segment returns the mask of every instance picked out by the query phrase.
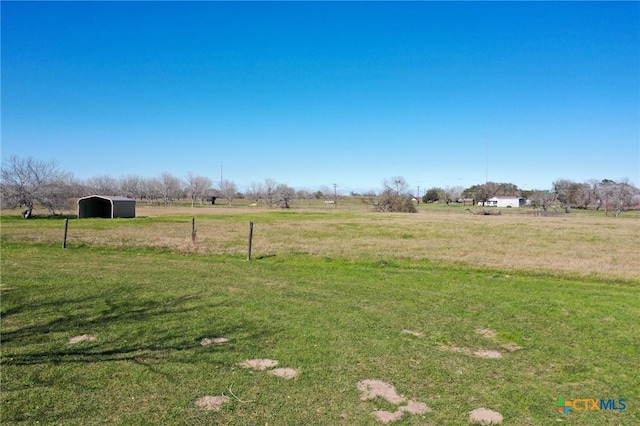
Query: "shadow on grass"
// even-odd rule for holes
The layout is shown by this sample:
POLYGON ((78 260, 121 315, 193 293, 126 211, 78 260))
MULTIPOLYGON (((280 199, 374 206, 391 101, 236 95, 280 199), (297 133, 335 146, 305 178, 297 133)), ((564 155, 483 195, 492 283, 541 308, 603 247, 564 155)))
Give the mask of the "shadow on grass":
MULTIPOLYGON (((3 320, 18 315, 41 321, 12 330, 3 326, 2 341, 3 350, 2 362, 5 366, 68 363, 89 363, 111 361, 130 361, 149 366, 155 361, 169 359, 173 362, 189 362, 198 354, 192 351, 201 347, 199 340, 205 336, 200 334, 213 331, 219 336, 242 335, 243 339, 258 341, 264 336, 275 332, 266 325, 261 328, 243 320, 223 318, 217 323, 212 319, 203 324, 188 324, 189 313, 208 312, 226 306, 222 302, 217 305, 203 302, 196 296, 185 296, 167 301, 154 300, 138 301, 132 299, 104 301, 104 295, 67 300, 46 301, 38 306, 25 304, 2 311, 3 320), (71 344, 67 340, 74 335, 81 335, 86 333, 95 334, 98 340, 71 344), (106 304, 102 310, 94 306, 106 304)), ((229 348, 234 345, 225 345, 216 349, 229 348)))

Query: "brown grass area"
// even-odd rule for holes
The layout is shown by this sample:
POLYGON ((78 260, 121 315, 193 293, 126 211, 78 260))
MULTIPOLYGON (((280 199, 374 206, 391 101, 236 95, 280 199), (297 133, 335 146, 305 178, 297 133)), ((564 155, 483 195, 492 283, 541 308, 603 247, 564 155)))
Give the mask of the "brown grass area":
MULTIPOLYGON (((508 274, 508 270, 552 271, 609 277, 640 279, 640 220, 633 218, 620 218, 572 214, 554 217, 536 217, 514 214, 498 216, 473 216, 460 210, 452 211, 422 210, 417 214, 389 214, 365 212, 340 212, 322 211, 320 215, 290 214, 280 215, 278 211, 259 208, 220 208, 150 207, 140 206, 137 219, 97 225, 94 220, 71 220, 69 232, 69 246, 76 244, 133 247, 162 247, 178 251, 246 256, 249 220, 254 222, 253 257, 287 254, 298 254, 359 260, 390 261, 394 259, 430 260, 452 262, 468 265, 501 269, 508 274), (197 236, 195 245, 191 240, 191 215, 198 215, 196 221, 197 236), (161 220, 166 216, 173 216, 171 220, 161 220)), ((41 242, 62 241, 62 221, 47 220, 52 225, 34 232, 28 221, 3 224, 3 239, 25 239, 41 242)))

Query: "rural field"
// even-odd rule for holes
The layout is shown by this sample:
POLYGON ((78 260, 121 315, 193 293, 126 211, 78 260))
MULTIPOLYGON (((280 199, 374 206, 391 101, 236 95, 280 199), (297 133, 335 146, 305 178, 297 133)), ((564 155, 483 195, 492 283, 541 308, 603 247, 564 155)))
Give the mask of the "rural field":
POLYGON ((64 217, 21 219, 18 212, 3 211, 1 218, 1 421, 3 425, 213 425, 481 425, 483 416, 506 425, 640 425, 640 386, 638 382, 640 347, 640 217, 633 211, 616 218, 600 212, 580 212, 540 218, 512 208, 498 216, 472 215, 462 207, 419 206, 417 214, 373 213, 364 203, 329 205, 301 203, 289 211, 241 206, 162 207, 138 205, 136 219, 75 219, 69 211, 67 249, 62 248, 64 217), (608 409, 584 409, 583 400, 606 400, 608 409), (559 397, 577 404, 566 414, 556 408, 559 397), (251 261, 247 261, 249 222, 254 223, 251 261))

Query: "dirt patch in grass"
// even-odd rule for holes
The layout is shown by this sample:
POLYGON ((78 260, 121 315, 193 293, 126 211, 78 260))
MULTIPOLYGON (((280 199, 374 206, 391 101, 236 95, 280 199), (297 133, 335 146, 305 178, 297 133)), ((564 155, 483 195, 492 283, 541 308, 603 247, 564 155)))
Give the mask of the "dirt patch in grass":
POLYGON ((483 358, 499 359, 502 358, 502 353, 498 351, 492 350, 479 350, 473 352, 473 355, 483 358))
POLYGON ((500 424, 503 420, 503 416, 498 412, 485 408, 477 408, 469 413, 469 418, 471 422, 490 425, 495 424, 500 424))
POLYGON ((495 338, 497 334, 495 330, 488 329, 482 328, 480 328, 476 330, 477 333, 487 338, 491 339, 495 338))
POLYGON ((297 376, 299 373, 296 369, 290 368, 279 368, 268 371, 268 374, 287 379, 291 379, 297 376))
MULTIPOLYGON (((361 400, 368 400, 380 397, 393 404, 400 404, 405 402, 405 398, 397 394, 396 390, 394 386, 379 380, 363 380, 358 383, 357 387, 361 394, 361 400)), ((406 405, 401 406, 394 412, 383 410, 376 410, 371 413, 379 422, 386 424, 401 419, 404 413, 415 414, 422 414, 432 411, 425 403, 409 400, 406 405)))
POLYGON ((378 421, 384 424, 399 420, 402 417, 404 413, 401 411, 392 412, 384 410, 377 410, 371 413, 378 421))
POLYGON ((503 357, 502 353, 498 351, 492 350, 483 350, 485 349, 475 350, 475 351, 469 348, 459 347, 451 345, 441 345, 441 348, 454 352, 483 358, 487 358, 498 359, 503 357))
POLYGON ((75 344, 86 341, 95 341, 98 339, 94 336, 89 334, 84 334, 82 335, 74 336, 68 339, 70 344, 75 344))
POLYGON ((406 406, 399 407, 399 411, 406 412, 412 414, 422 414, 430 412, 431 408, 426 405, 425 403, 409 400, 406 406))
POLYGON ((229 339, 227 339, 222 337, 218 337, 216 338, 204 338, 200 341, 200 345, 204 346, 212 344, 224 344, 229 342, 229 339))
POLYGON ((250 359, 252 360, 247 360, 240 363, 240 366, 244 368, 248 368, 256 370, 265 370, 274 367, 279 364, 277 360, 267 359, 250 359))
POLYGON ((358 382, 357 388, 361 393, 361 400, 366 400, 373 399, 380 397, 393 404, 399 404, 405 401, 404 398, 397 394, 395 387, 389 384, 379 380, 370 380, 369 379, 358 382))
POLYGON ((211 411, 219 411, 223 404, 230 402, 230 398, 225 396, 221 395, 219 396, 206 396, 198 398, 195 402, 196 406, 204 410, 211 411))

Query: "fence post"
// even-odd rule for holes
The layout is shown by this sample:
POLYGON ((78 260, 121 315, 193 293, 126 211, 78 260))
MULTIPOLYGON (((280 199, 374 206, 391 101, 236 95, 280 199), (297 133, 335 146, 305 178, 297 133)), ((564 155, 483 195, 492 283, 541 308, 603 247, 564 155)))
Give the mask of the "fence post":
POLYGON ((63 244, 62 248, 65 249, 66 249, 67 244, 68 226, 69 219, 67 218, 65 218, 65 222, 63 238, 63 244))
POLYGON ((192 228, 191 235, 192 243, 194 243, 195 245, 196 239, 196 234, 195 221, 195 217, 192 217, 192 228))
POLYGON ((252 244, 253 232, 253 222, 250 222, 249 225, 249 232, 248 245, 247 260, 250 261, 251 261, 252 244))

